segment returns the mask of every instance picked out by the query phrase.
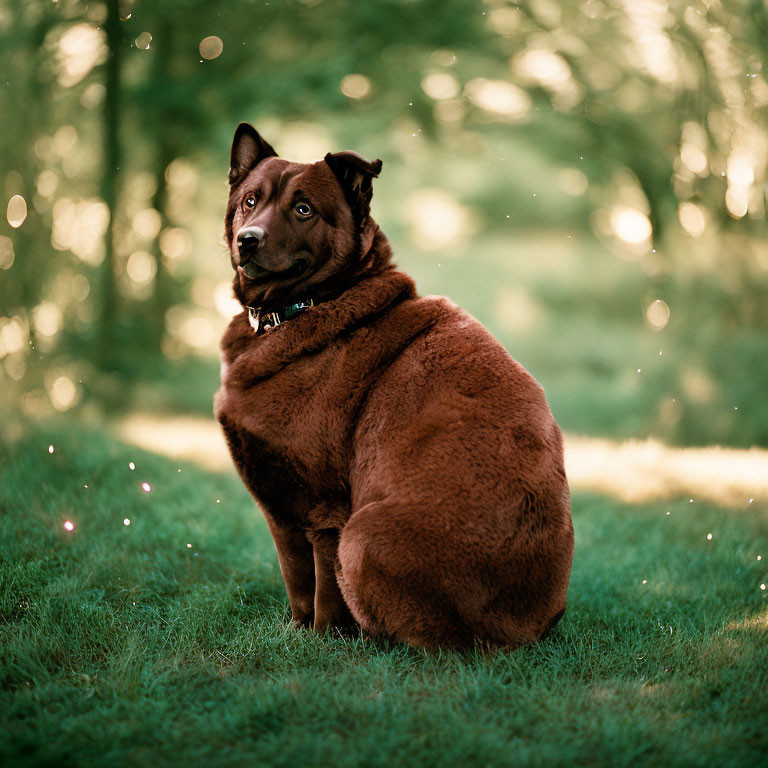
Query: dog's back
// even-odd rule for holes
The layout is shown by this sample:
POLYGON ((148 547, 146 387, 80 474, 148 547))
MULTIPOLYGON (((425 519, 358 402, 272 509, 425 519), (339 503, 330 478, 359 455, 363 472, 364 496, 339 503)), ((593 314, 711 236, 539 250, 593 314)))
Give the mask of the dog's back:
POLYGON ((540 386, 476 320, 443 298, 416 299, 435 305, 439 318, 422 334, 410 342, 373 384, 359 416, 351 478, 353 512, 340 541, 341 587, 353 614, 368 631, 398 637, 417 645, 515 645, 540 638, 563 613, 573 553, 573 534, 560 431, 552 417, 540 386))

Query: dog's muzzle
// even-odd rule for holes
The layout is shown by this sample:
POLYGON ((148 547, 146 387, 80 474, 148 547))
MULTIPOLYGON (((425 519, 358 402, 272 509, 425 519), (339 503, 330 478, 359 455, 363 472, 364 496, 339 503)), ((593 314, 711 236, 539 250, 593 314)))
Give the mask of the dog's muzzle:
POLYGON ((271 269, 259 263, 258 259, 260 244, 264 241, 266 234, 262 227, 250 226, 239 230, 236 237, 237 253, 237 265, 246 276, 253 280, 267 277, 274 278, 288 278, 300 276, 309 265, 309 259, 300 256, 295 257, 291 265, 287 269, 279 270, 271 269))
POLYGON ((253 259, 260 244, 265 238, 265 232, 260 226, 248 226, 240 229, 237 234, 236 242, 240 266, 253 259))

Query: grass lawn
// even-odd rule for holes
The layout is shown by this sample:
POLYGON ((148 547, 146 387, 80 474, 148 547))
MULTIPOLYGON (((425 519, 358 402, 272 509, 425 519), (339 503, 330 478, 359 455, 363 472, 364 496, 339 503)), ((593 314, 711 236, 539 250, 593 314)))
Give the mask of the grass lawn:
POLYGON ((71 426, 28 433, 0 449, 0 762, 4 767, 53 765, 324 766, 712 765, 741 767, 765 764, 768 747, 768 589, 768 509, 757 502, 743 512, 683 501, 630 507, 605 498, 576 496, 573 505, 577 547, 566 615, 547 641, 512 653, 432 655, 390 643, 323 637, 293 629, 268 529, 236 477, 211 474, 116 443, 102 433, 71 426))

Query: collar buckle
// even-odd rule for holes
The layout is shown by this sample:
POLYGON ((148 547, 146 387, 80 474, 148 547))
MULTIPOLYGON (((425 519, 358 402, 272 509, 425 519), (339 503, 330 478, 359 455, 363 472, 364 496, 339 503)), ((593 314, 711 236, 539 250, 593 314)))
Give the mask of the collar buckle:
POLYGON ((308 309, 316 305, 312 298, 307 299, 300 300, 275 311, 266 313, 262 317, 261 307, 257 307, 247 306, 248 318, 249 323, 257 335, 261 331, 266 332, 275 328, 283 322, 308 309))

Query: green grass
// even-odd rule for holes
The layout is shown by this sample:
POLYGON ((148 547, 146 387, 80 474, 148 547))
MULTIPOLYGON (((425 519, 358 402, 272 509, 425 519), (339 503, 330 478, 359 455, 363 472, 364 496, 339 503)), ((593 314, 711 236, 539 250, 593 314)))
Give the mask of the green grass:
POLYGON ((575 496, 573 507, 577 546, 566 616, 546 642, 511 653, 432 655, 387 642, 335 638, 292 629, 278 566, 265 524, 236 477, 213 475, 113 442, 102 433, 71 427, 23 433, 0 456, 0 762, 5 766, 130 765, 241 766, 518 766, 619 765, 744 766, 762 764, 768 747, 768 595, 758 585, 768 580, 768 513, 765 506, 737 512, 686 501, 632 507, 598 497, 575 496), (64 531, 64 520, 75 522, 74 532, 64 531))

